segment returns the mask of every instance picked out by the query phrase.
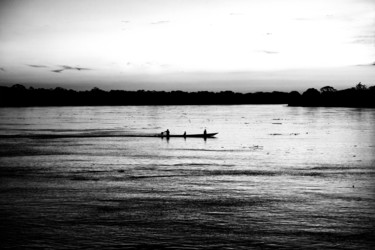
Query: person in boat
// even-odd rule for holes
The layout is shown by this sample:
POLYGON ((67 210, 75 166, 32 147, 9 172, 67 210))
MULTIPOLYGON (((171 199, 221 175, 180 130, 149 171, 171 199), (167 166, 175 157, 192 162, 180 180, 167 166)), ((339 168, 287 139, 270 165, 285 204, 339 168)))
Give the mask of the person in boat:
POLYGON ((164 136, 164 132, 161 132, 160 136, 163 137, 164 136))
POLYGON ((206 137, 207 136, 207 132, 205 128, 203 135, 206 137))

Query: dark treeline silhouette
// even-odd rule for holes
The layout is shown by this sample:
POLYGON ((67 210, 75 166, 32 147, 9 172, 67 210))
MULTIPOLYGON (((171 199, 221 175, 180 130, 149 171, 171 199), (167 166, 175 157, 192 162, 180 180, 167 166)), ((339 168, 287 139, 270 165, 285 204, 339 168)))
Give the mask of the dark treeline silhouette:
POLYGON ((204 91, 196 92, 170 91, 172 92, 158 91, 129 91, 117 90, 105 91, 95 87, 89 91, 77 91, 58 87, 53 89, 35 88, 31 87, 27 88, 19 84, 14 85, 10 87, 0 86, 0 106, 4 107, 31 106, 89 106, 112 105, 208 105, 213 104, 217 105, 236 104, 287 104, 291 106, 335 106, 358 107, 375 107, 375 85, 368 88, 364 85, 360 83, 352 88, 338 91, 329 86, 324 87, 319 90, 311 88, 305 91, 302 95, 296 91, 288 92, 275 92, 237 93, 231 91, 213 92, 204 91))
POLYGON ((159 91, 146 91, 142 90, 136 91, 129 91, 117 90, 105 91, 95 87, 89 91, 79 91, 69 90, 58 87, 54 89, 44 89, 42 88, 36 89, 32 87, 28 88, 18 84, 11 87, 0 87, 0 106, 74 106, 107 105, 185 105, 189 104, 194 105, 223 104, 283 104, 287 103, 289 94, 282 92, 274 92, 270 93, 262 92, 242 94, 230 91, 218 92, 210 92, 206 91, 194 92, 172 91, 171 92, 159 91))
POLYGON ((301 96, 298 92, 294 91, 290 93, 290 98, 288 102, 289 106, 306 106, 315 107, 319 106, 326 107, 375 107, 375 86, 367 87, 359 82, 355 87, 347 89, 341 90, 337 90, 333 87, 329 86, 322 87, 319 91, 313 88, 308 88, 301 96))

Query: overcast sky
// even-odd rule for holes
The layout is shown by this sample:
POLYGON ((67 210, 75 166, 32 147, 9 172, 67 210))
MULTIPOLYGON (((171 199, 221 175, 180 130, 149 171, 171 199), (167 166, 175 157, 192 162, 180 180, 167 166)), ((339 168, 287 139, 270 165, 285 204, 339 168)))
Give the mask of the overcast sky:
POLYGON ((375 85, 375 0, 154 0, 0 0, 0 84, 20 84, 47 87, 58 86, 77 89, 90 89, 95 86, 103 89, 198 90, 267 91, 274 90, 304 90, 309 87, 333 86, 339 89, 353 86, 360 81, 364 84, 375 85))

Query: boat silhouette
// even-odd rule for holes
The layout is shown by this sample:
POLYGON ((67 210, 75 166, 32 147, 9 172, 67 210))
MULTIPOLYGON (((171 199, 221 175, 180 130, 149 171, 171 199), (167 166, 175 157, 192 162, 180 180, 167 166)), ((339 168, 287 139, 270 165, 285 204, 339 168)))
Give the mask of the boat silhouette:
POLYGON ((212 138, 219 133, 207 133, 205 134, 182 134, 184 135, 171 134, 167 136, 168 135, 158 135, 158 137, 167 138, 173 137, 190 138, 212 138))

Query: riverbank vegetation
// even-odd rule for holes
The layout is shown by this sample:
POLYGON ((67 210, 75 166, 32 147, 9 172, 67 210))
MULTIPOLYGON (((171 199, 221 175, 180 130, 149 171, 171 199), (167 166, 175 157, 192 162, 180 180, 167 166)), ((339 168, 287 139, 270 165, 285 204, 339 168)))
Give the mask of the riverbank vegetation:
POLYGON ((96 87, 88 91, 77 91, 70 89, 66 89, 59 87, 51 89, 27 87, 19 84, 14 85, 10 87, 0 86, 0 107, 35 106, 91 106, 114 105, 219 105, 242 104, 287 104, 290 106, 322 106, 359 107, 375 107, 375 86, 367 87, 359 82, 355 87, 342 90, 337 90, 330 86, 323 87, 319 90, 310 88, 301 94, 297 91, 287 92, 270 92, 238 93, 230 91, 214 92, 204 91, 194 92, 172 91, 168 92, 164 91, 149 91, 141 90, 135 91, 113 90, 108 91, 102 90, 96 87))

